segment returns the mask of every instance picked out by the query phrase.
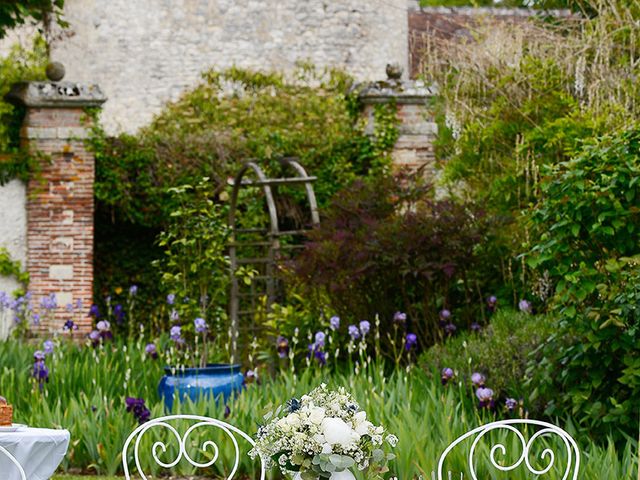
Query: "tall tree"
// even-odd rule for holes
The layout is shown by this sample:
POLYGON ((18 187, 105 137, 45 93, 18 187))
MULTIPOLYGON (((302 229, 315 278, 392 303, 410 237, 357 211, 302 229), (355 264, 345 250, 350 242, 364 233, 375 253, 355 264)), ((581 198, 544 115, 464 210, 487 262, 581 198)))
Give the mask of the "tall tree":
POLYGON ((0 0, 0 39, 4 37, 9 30, 30 21, 43 24, 45 30, 54 17, 62 25, 62 12, 64 4, 64 0, 0 0))

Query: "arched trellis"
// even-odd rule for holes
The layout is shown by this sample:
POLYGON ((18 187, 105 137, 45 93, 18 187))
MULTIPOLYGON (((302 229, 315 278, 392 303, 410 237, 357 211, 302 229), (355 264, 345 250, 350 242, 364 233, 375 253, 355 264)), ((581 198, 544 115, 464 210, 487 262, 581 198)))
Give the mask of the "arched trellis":
POLYGON ((310 213, 311 226, 319 224, 319 216, 315 194, 312 183, 318 178, 309 175, 294 156, 279 159, 280 165, 294 172, 294 176, 281 178, 268 178, 256 161, 250 160, 245 163, 234 179, 230 205, 229 224, 231 231, 229 249, 231 273, 231 286, 229 308, 229 314, 231 326, 231 347, 232 361, 237 361, 237 344, 239 335, 241 318, 253 316, 256 312, 256 303, 260 297, 266 297, 268 310, 276 298, 276 264, 279 255, 284 251, 299 248, 299 245, 285 245, 280 241, 285 237, 298 236, 304 234, 308 229, 281 230, 277 205, 272 187, 292 185, 304 185, 310 213), (241 188, 261 188, 265 197, 269 226, 265 228, 238 228, 238 198, 241 188), (252 279, 251 285, 245 285, 238 279, 238 269, 246 266, 254 266, 260 273, 252 279), (265 250, 265 254, 261 256, 242 257, 242 252, 245 248, 256 250, 265 250), (244 240, 240 238, 246 235, 263 238, 244 240), (253 175, 255 179, 245 178, 249 175, 253 175), (262 284, 264 290, 255 287, 262 284), (244 286, 247 291, 241 291, 244 286))

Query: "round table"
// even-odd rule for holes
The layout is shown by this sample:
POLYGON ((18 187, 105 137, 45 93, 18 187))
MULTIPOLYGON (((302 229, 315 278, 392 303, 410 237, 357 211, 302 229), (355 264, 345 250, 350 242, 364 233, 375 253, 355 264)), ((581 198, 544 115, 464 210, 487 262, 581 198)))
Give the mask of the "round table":
MULTIPOLYGON (((14 432, 0 432, 0 445, 13 455, 23 468, 28 480, 48 480, 54 473, 66 454, 70 439, 70 431, 27 427, 14 432)), ((21 477, 17 468, 6 455, 0 452, 0 472, 2 472, 2 480, 20 480, 21 477)))

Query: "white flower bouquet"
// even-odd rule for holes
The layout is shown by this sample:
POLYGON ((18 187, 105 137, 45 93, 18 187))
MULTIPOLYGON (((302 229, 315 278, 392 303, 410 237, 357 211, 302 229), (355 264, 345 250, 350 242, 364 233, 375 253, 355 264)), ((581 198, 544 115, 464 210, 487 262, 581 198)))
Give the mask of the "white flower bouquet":
POLYGON ((331 391, 323 384, 299 400, 293 399, 264 417, 267 424, 259 428, 255 448, 249 453, 254 457, 260 454, 269 468, 277 465, 283 474, 302 480, 316 480, 320 479, 345 480, 354 479, 353 469, 366 470, 368 479, 382 478, 381 474, 387 471, 386 465, 395 455, 385 452, 386 446, 395 447, 398 438, 386 433, 382 426, 376 426, 367 420, 366 414, 343 388, 331 391))

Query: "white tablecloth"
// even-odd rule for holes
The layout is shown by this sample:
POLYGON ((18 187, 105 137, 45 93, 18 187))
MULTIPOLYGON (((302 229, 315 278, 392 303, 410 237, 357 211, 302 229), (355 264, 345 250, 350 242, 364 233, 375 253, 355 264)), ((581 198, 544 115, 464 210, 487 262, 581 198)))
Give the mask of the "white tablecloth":
MULTIPOLYGON (((66 430, 58 430, 35 428, 28 428, 15 432, 0 432, 0 445, 10 452, 18 461, 24 469, 27 480, 48 480, 53 474, 63 459, 67 451, 70 439, 70 433, 66 430)), ((16 468, 4 454, 0 451, 0 479, 5 480, 17 480, 21 478, 16 468)))

